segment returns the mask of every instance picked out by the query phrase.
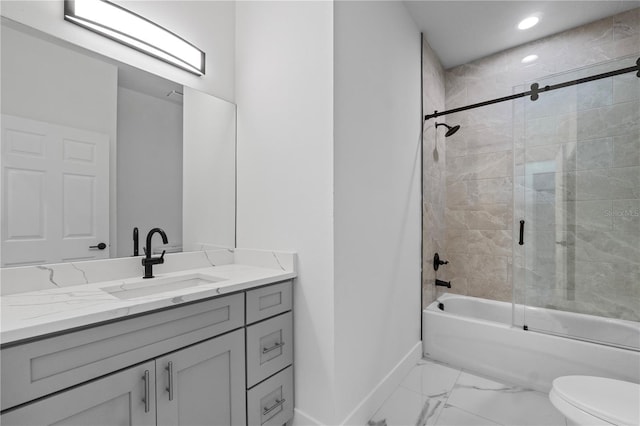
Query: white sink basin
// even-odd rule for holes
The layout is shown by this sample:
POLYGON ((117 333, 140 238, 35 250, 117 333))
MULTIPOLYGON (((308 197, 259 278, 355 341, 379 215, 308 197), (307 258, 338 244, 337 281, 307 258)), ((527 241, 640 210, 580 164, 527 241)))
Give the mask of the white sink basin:
POLYGON ((104 291, 120 299, 126 300, 131 299, 158 294, 171 291, 224 281, 226 279, 199 274, 191 274, 182 276, 162 278, 140 279, 114 286, 100 288, 104 291))

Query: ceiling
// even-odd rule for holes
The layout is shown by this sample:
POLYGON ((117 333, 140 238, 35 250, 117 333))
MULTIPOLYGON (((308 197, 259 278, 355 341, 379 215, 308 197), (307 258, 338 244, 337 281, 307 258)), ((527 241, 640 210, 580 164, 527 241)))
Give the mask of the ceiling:
POLYGON ((562 1, 529 1, 525 0, 497 1, 411 1, 405 0, 406 5, 415 21, 425 36, 429 44, 438 56, 444 68, 448 69, 492 54, 513 47, 631 9, 640 7, 640 0, 562 1), (517 25, 523 18, 535 14, 541 18, 539 24, 528 30, 518 30, 517 25))

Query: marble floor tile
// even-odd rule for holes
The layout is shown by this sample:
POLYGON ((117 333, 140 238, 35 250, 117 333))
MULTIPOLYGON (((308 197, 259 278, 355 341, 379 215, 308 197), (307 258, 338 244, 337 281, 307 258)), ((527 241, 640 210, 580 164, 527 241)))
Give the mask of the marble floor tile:
POLYGON ((440 416, 441 412, 445 406, 446 397, 427 397, 425 402, 419 414, 416 426, 437 426, 437 418, 440 416))
POLYGON ((445 404, 436 421, 436 425, 441 426, 496 426, 500 424, 470 413, 448 404, 445 404))
POLYGON ((457 368, 429 360, 424 358, 418 362, 388 399, 384 403, 370 420, 369 425, 406 426, 529 426, 564 425, 564 419, 549 401, 547 394, 499 382, 475 375, 457 368))
POLYGON ((421 360, 409 373, 400 386, 429 397, 435 398, 448 396, 455 384, 461 372, 460 370, 430 361, 425 360, 421 360))
POLYGON ((551 404, 546 394, 528 389, 501 383, 463 372, 460 376, 446 403, 451 405, 503 425, 516 426, 532 425, 530 426, 559 425, 564 424, 564 419, 558 411, 551 404))
POLYGON ((418 420, 425 404, 427 397, 418 393, 409 390, 403 387, 398 387, 371 419, 369 424, 376 424, 385 420, 387 426, 414 426, 418 424, 418 420))

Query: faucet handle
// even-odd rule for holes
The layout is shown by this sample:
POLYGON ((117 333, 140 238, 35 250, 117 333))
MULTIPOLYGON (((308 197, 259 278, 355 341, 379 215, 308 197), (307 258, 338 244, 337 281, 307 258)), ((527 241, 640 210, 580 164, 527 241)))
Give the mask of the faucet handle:
POLYGON ((161 264, 162 263, 164 262, 164 256, 166 252, 166 250, 163 250, 161 255, 159 259, 161 264))
POLYGON ((433 261, 433 266, 435 271, 437 271, 441 265, 445 265, 449 263, 448 261, 441 260, 438 253, 435 253, 433 261))

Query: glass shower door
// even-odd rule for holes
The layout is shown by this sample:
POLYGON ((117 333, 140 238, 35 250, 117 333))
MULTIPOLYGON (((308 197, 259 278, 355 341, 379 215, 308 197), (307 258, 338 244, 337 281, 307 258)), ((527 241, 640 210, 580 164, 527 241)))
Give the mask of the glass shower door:
MULTIPOLYGON (((523 98, 514 103, 515 168, 514 179, 514 223, 515 235, 513 264, 514 288, 514 324, 532 330, 621 346, 635 346, 640 318, 640 79, 632 72, 542 93, 537 101, 523 98), (518 243, 520 220, 524 220, 524 246, 518 243)), ((552 85, 632 66, 637 58, 627 58, 537 80, 538 86, 552 85)), ((530 83, 516 89, 529 90, 530 83)))

